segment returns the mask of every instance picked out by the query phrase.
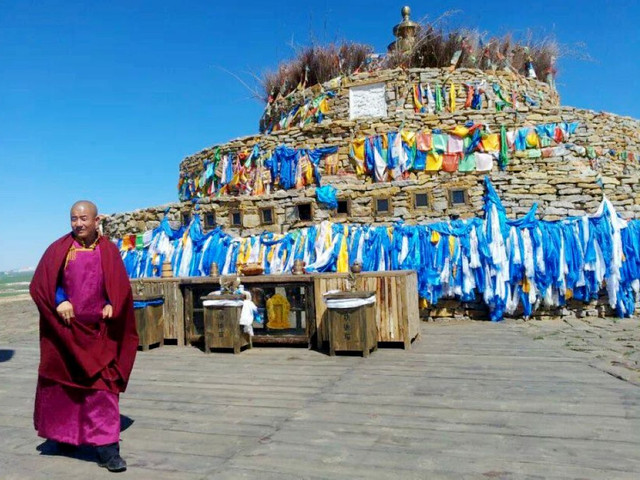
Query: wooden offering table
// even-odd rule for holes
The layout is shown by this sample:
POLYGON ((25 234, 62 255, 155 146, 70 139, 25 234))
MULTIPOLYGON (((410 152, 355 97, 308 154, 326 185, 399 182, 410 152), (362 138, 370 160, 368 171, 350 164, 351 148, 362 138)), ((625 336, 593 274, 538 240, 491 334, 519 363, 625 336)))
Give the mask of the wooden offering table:
POLYGON ((221 294, 209 295, 202 297, 204 312, 204 330, 205 352, 210 353, 212 349, 233 349, 234 354, 239 353, 243 347, 247 346, 251 348, 252 344, 250 335, 244 332, 242 327, 239 323, 242 308, 243 296, 239 295, 221 294))
POLYGON ((161 295, 137 295, 133 297, 134 303, 134 311, 136 322, 136 327, 139 338, 139 345, 143 351, 148 351, 151 345, 157 344, 161 347, 164 343, 163 309, 164 297, 161 295))
POLYGON ((375 311, 375 292, 361 292, 351 291, 325 294, 323 299, 327 302, 330 349, 330 355, 334 356, 336 351, 353 351, 362 352, 363 357, 368 357, 371 351, 377 349, 377 329, 375 311))
MULTIPOLYGON (((263 319, 263 324, 253 323, 254 334, 252 344, 305 344, 311 347, 311 340, 315 335, 315 305, 312 275, 305 274, 299 275, 285 274, 287 275, 268 275, 240 276, 245 292, 249 292, 263 319)), ((188 343, 203 341, 205 335, 203 298, 212 292, 220 289, 219 277, 191 277, 180 279, 185 301, 185 336, 188 343)))
MULTIPOLYGON (((350 287, 348 273, 306 273, 301 275, 285 274, 257 275, 239 277, 246 291, 250 292, 252 298, 264 320, 262 324, 254 323, 253 344, 304 344, 322 349, 329 346, 328 311, 322 295, 331 290, 347 291, 350 287)), ((419 335, 420 317, 419 318, 417 276, 415 270, 356 273, 355 289, 361 291, 374 291, 376 296, 375 314, 377 329, 377 341, 382 344, 401 343, 406 350, 419 335)), ((179 345, 204 342, 204 310, 201 298, 220 289, 219 277, 187 277, 169 279, 161 278, 132 280, 133 292, 141 290, 145 293, 164 294, 164 324, 165 339, 177 339, 179 345)))

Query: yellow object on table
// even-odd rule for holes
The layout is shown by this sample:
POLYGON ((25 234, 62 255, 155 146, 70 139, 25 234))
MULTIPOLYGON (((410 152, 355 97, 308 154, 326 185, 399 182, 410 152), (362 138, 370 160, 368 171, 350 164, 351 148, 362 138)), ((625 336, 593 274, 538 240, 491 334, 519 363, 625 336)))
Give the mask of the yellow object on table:
POLYGON ((271 329, 286 329, 290 328, 289 321, 290 303, 285 297, 279 294, 276 294, 269 298, 266 303, 267 315, 267 327, 271 329))

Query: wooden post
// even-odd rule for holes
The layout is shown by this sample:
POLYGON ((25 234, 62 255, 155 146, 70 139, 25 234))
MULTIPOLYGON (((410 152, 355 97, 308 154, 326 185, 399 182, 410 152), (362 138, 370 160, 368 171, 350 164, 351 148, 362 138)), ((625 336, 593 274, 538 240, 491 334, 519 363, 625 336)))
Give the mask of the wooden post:
POLYGON ((193 321, 193 293, 192 289, 188 287, 184 287, 184 320, 185 342, 189 345, 195 338, 195 327, 193 321))

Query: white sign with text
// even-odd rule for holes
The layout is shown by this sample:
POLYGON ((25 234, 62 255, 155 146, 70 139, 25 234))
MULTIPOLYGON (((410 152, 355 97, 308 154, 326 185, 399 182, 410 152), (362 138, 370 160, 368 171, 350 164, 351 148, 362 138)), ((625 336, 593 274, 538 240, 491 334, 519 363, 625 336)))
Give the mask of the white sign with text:
POLYGON ((349 95, 350 103, 350 119, 368 118, 377 117, 387 117, 386 86, 384 82, 355 87, 351 87, 349 95))

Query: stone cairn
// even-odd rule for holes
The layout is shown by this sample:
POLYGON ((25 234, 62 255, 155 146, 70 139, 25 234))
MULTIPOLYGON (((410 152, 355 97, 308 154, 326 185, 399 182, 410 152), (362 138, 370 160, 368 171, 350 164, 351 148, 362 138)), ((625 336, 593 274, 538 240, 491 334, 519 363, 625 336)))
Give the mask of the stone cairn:
MULTIPOLYGON (((240 138, 204 149, 184 159, 180 164, 180 178, 197 178, 215 155, 252 151, 257 144, 266 153, 281 145, 297 148, 337 147, 336 164, 330 167, 319 162, 323 185, 334 185, 342 208, 332 210, 317 204, 315 186, 286 190, 276 188, 260 196, 238 194, 206 195, 196 198, 205 231, 219 224, 229 234, 243 236, 258 234, 264 231, 281 233, 327 220, 360 224, 385 225, 398 221, 415 224, 483 215, 484 175, 489 176, 504 205, 508 216, 513 217, 527 213, 535 202, 539 204, 538 215, 543 221, 593 213, 605 194, 624 218, 640 217, 640 184, 639 180, 640 122, 633 118, 561 105, 559 95, 551 84, 507 70, 486 71, 466 68, 411 68, 378 70, 353 74, 295 92, 287 97, 288 106, 303 105, 324 92, 333 92, 320 122, 292 123, 283 128, 240 138), (350 153, 353 139, 402 130, 449 129, 470 122, 498 133, 502 126, 511 129, 554 123, 579 123, 564 148, 552 149, 550 155, 532 156, 525 152, 512 152, 508 165, 502 169, 495 165, 490 172, 413 172, 400 179, 376 183, 371 176, 357 174, 350 153), (417 111, 413 93, 416 85, 456 86, 455 106, 436 113, 417 111), (353 91, 371 85, 380 85, 384 93, 385 115, 354 117, 353 91), (469 85, 485 85, 487 90, 478 109, 465 108, 469 85), (514 99, 508 107, 498 112, 491 92, 494 85, 514 99), (381 213, 376 209, 376 199, 388 199, 388 210, 381 213), (426 194, 426 205, 416 206, 416 194, 426 194), (307 215, 301 218, 300 204, 311 204, 307 215), (463 193, 458 201, 452 201, 453 191, 463 193), (271 218, 265 222, 264 209, 271 209, 271 218), (518 100, 535 98, 535 102, 518 100)), ((188 200, 107 216, 103 223, 105 234, 116 238, 156 228, 166 213, 175 224, 192 218, 195 202, 188 200)), ((431 317, 469 317, 487 315, 482 306, 445 301, 423 312, 431 317)), ((402 9, 403 20, 394 29, 397 40, 389 45, 389 50, 411 48, 416 25, 409 19, 409 8, 402 9)), ((600 304, 537 313, 543 316, 605 314, 605 307, 600 304)), ((594 85, 594 94, 607 85, 594 85)))

